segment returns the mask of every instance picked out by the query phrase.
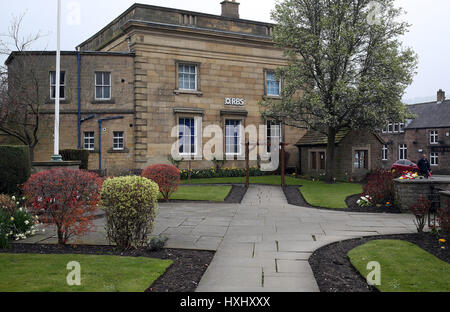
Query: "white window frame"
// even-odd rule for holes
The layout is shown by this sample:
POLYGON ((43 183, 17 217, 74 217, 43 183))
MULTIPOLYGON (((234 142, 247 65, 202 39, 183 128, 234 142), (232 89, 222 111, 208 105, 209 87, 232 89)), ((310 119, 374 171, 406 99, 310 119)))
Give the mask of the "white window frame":
POLYGON ((405 131, 405 123, 400 123, 399 126, 400 133, 404 133, 405 131))
POLYGON ((84 132, 84 141, 83 145, 84 149, 91 151, 94 151, 95 149, 95 132, 93 131, 88 131, 84 132), (87 134, 92 134, 92 136, 89 136, 88 138, 87 134))
POLYGON ((437 130, 430 130, 430 144, 439 144, 439 131, 437 130))
MULTIPOLYGON (((226 156, 242 156, 243 152, 243 143, 244 135, 243 120, 239 119, 234 119, 230 118, 225 120, 225 152, 226 156), (239 122, 239 130, 238 135, 239 133, 238 140, 238 149, 237 153, 233 152, 234 153, 229 153, 228 150, 228 141, 227 139, 229 138, 227 128, 227 121, 235 121, 239 122)), ((235 136, 231 137, 234 138, 234 137, 235 136)))
POLYGON ((430 165, 435 167, 439 166, 439 154, 436 152, 431 152, 430 155, 430 165))
POLYGON ((267 150, 270 154, 271 150, 271 146, 268 145, 268 143, 272 142, 272 138, 279 138, 279 143, 283 142, 283 137, 282 124, 280 123, 276 123, 272 120, 268 120, 266 123, 266 136, 267 150), (270 131, 270 136, 269 134, 270 131))
MULTIPOLYGON (((282 89, 281 79, 278 80, 278 84, 279 86, 278 91, 279 89, 279 94, 271 94, 269 91, 268 85, 269 81, 269 74, 273 74, 274 79, 276 79, 276 76, 275 71, 271 71, 269 70, 267 71, 266 72, 266 77, 265 81, 266 87, 266 95, 270 97, 270 96, 275 97, 280 97, 281 95, 281 87, 282 89)), ((276 82, 276 80, 272 80, 275 82, 276 82)))
POLYGON ((388 123, 387 133, 393 133, 394 127, 393 123, 391 122, 388 123))
POLYGON ((398 123, 394 123, 393 128, 393 133, 400 133, 400 124, 398 123))
POLYGON ((198 91, 198 65, 196 64, 179 62, 177 66, 178 66, 177 72, 178 74, 178 78, 177 76, 178 82, 178 88, 179 90, 188 91, 198 91), (182 88, 182 84, 180 82, 180 74, 187 75, 192 75, 192 73, 188 72, 190 73, 181 72, 179 68, 183 66, 187 66, 196 68, 195 69, 195 78, 194 76, 195 82, 195 87, 194 89, 188 88, 182 88))
POLYGON ((95 94, 95 100, 100 101, 107 101, 112 99, 112 76, 111 72, 103 71, 99 71, 94 73, 95 94), (109 93, 109 97, 107 98, 104 97, 104 92, 102 92, 102 97, 98 97, 97 93, 97 89, 98 87, 104 88, 109 87, 110 92, 109 93), (109 85, 106 85, 104 82, 104 74, 108 74, 109 76, 109 85), (100 74, 102 75, 102 84, 97 84, 97 75, 100 74))
POLYGON ((385 143, 382 148, 382 159, 383 161, 387 161, 388 159, 388 147, 385 143))
POLYGON ((125 148, 125 135, 124 131, 113 131, 113 150, 116 151, 123 151, 125 148), (122 140, 122 147, 117 147, 115 146, 120 145, 120 139, 122 140), (122 134, 122 136, 120 137, 116 136, 116 134, 122 134), (116 140, 119 140, 119 142, 116 143, 116 140))
POLYGON ((407 160, 407 153, 408 151, 407 144, 399 144, 399 160, 407 160))
MULTIPOLYGON (((49 76, 50 82, 50 98, 51 100, 55 100, 56 99, 56 72, 54 71, 50 71, 50 78, 49 76), (55 82, 53 85, 52 80, 52 74, 54 74, 55 76, 55 82), (52 89, 55 88, 55 96, 52 96, 52 89)), ((61 93, 60 96, 60 100, 64 100, 66 99, 65 94, 66 96, 66 75, 65 71, 61 71, 60 74, 63 75, 64 75, 64 84, 61 80, 60 83, 60 88, 63 88, 64 90, 64 97, 61 97, 61 93)))
MULTIPOLYGON (((189 152, 179 152, 181 146, 179 146, 178 151, 180 156, 187 157, 196 156, 198 153, 199 147, 198 149, 199 141, 199 136, 201 132, 199 130, 199 124, 200 126, 199 118, 195 117, 185 116, 179 116, 177 121, 178 125, 178 138, 179 138, 181 130, 180 118, 181 119, 192 119, 194 122, 194 131, 193 135, 191 132, 190 137, 194 136, 194 152, 191 152, 191 148, 189 152)), ((188 141, 191 142, 191 140, 188 141)), ((191 147, 191 145, 188 146, 191 147)))

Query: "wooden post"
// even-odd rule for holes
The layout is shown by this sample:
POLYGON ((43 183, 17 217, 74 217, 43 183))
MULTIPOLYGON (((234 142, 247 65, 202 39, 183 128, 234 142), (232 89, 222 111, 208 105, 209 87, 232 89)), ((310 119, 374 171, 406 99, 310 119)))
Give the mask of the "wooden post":
POLYGON ((245 148, 246 166, 246 188, 249 188, 249 175, 250 177, 249 168, 249 149, 250 143, 248 142, 246 142, 245 148))
POLYGON ((283 143, 280 143, 281 147, 281 186, 284 188, 286 184, 285 183, 285 143, 281 142, 283 143))

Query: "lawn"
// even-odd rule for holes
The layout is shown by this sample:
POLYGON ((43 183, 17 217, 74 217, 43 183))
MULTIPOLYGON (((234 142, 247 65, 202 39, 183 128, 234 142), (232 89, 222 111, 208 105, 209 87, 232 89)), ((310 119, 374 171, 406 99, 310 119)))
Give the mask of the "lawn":
MULTIPOLYGON (((319 181, 314 182, 310 180, 298 179, 286 176, 286 185, 290 186, 303 185, 300 189, 305 199, 310 205, 318 207, 340 209, 348 208, 345 201, 348 196, 362 193, 362 187, 360 184, 339 182, 335 184, 329 184, 319 181)), ((220 178, 198 179, 192 179, 190 183, 193 184, 245 184, 245 177, 233 177, 231 178, 220 178)), ((264 176, 260 177, 250 177, 250 184, 281 185, 281 176, 264 176)), ((183 183, 188 185, 188 181, 184 180, 183 183)))
POLYGON ((322 182, 317 181, 315 182, 307 180, 301 180, 301 184, 303 185, 300 189, 306 201, 311 205, 317 207, 329 208, 338 209, 343 209, 347 208, 346 201, 345 203, 346 198, 352 195, 359 194, 363 192, 362 186, 360 184, 350 183, 345 183, 339 182, 335 184, 329 184, 322 182))
MULTIPOLYGON (((181 182, 184 184, 245 184, 247 178, 243 177, 230 177, 226 178, 215 178, 195 179, 191 179, 190 183, 186 179, 181 182)), ((281 185, 281 176, 261 176, 259 177, 250 177, 250 183, 253 184, 278 185, 281 185)), ((303 180, 299 180, 288 176, 286 176, 286 185, 301 185, 303 180)))
POLYGON ((366 268, 368 262, 375 261, 379 262, 381 266, 381 285, 376 287, 383 292, 450 292, 450 264, 444 262, 412 243, 399 240, 375 240, 358 247, 349 252, 348 255, 352 263, 362 276, 367 276, 368 272, 366 268))
POLYGON ((143 292, 171 265, 172 261, 139 257, 100 256, 94 255, 51 255, 29 254, 0 254, 0 292, 143 292), (68 263, 74 261, 79 262, 81 267, 81 286, 67 286, 66 277, 70 271, 66 268, 68 263))
POLYGON ((176 193, 175 193, 169 198, 172 200, 180 200, 199 201, 203 201, 224 202, 226 198, 230 192, 233 186, 204 186, 180 186, 176 193))

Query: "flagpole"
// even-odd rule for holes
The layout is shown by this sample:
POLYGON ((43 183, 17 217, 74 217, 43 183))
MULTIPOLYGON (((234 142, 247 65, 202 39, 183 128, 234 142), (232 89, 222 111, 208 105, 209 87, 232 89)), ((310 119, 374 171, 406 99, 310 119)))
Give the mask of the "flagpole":
POLYGON ((62 161, 62 158, 60 154, 59 147, 59 138, 60 108, 60 87, 61 83, 60 78, 61 78, 60 59, 60 46, 61 24, 61 0, 58 0, 57 15, 57 39, 56 62, 56 68, 55 77, 56 83, 55 90, 55 112, 54 145, 54 154, 52 157, 52 161, 62 161))

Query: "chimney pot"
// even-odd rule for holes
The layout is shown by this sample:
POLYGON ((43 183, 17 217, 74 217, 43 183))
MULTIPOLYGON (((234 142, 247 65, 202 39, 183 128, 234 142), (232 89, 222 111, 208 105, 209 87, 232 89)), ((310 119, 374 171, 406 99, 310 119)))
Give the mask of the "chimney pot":
POLYGON ((224 0, 226 1, 221 2, 222 8, 222 16, 232 18, 239 19, 239 7, 240 3, 236 2, 235 1, 235 0, 230 1, 228 0, 224 0))
POLYGON ((440 103, 444 102, 446 98, 445 95, 445 91, 442 90, 442 89, 439 89, 438 93, 437 91, 437 102, 440 103))

